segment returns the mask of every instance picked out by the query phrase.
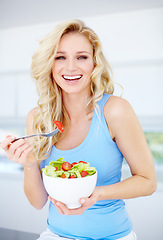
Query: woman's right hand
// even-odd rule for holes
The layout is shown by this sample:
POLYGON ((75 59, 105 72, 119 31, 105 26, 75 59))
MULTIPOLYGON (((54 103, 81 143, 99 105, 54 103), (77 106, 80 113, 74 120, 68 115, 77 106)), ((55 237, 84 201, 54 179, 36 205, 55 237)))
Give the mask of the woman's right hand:
POLYGON ((24 167, 28 167, 30 168, 34 166, 37 162, 33 152, 31 146, 27 140, 23 139, 18 140, 12 143, 12 142, 16 137, 11 136, 7 136, 5 140, 2 143, 1 141, 0 147, 4 149, 4 150, 7 154, 7 158, 13 161, 14 162, 18 163, 24 166, 24 167))

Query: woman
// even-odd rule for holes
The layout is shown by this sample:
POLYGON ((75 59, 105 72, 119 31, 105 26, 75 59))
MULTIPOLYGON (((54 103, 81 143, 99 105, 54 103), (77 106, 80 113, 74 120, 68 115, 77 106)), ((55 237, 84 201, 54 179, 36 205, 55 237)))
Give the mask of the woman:
POLYGON ((132 225, 125 208, 125 205, 122 199, 126 199, 149 195, 153 193, 156 189, 156 175, 151 153, 148 147, 142 130, 138 120, 131 106, 126 100, 112 95, 114 90, 113 83, 110 76, 111 71, 107 62, 102 52, 100 42, 96 34, 79 20, 62 22, 56 29, 42 40, 39 48, 33 57, 32 70, 32 74, 35 79, 39 98, 39 105, 29 113, 27 119, 27 129, 29 134, 37 132, 47 132, 53 130, 53 124, 54 120, 58 120, 62 122, 65 129, 63 133, 56 136, 51 139, 43 138, 35 138, 32 143, 25 140, 21 140, 11 143, 14 137, 7 137, 0 146, 7 152, 7 157, 16 162, 21 163, 24 167, 24 187, 25 193, 29 201, 35 208, 40 209, 47 203, 48 196, 43 184, 40 170, 52 160, 56 160, 60 157, 64 157, 64 160, 70 162, 83 160, 89 163, 97 169, 98 173, 97 185, 92 195, 88 198, 80 199, 82 206, 76 209, 68 209, 64 204, 49 197, 50 201, 49 214, 47 223, 49 228, 40 236, 39 240, 48 239, 112 239, 136 239, 136 235, 132 230, 132 225), (130 168, 132 175, 130 178, 121 181, 121 168, 124 156, 130 168))

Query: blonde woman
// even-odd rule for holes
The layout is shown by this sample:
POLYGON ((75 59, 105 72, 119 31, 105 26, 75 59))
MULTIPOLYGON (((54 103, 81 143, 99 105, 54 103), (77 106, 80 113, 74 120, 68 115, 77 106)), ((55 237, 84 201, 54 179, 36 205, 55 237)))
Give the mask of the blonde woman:
POLYGON ((11 144, 13 137, 8 137, 1 143, 1 147, 7 152, 7 157, 14 161, 21 163, 24 167, 24 191, 29 201, 35 208, 40 209, 47 203, 48 196, 43 184, 41 173, 41 169, 51 161, 62 157, 71 163, 75 160, 88 162, 97 169, 98 173, 97 185, 92 195, 88 198, 80 199, 82 206, 76 209, 69 209, 61 202, 56 201, 49 196, 50 202, 49 214, 47 222, 48 228, 45 232, 41 234, 39 240, 52 239, 101 239, 110 240, 116 239, 131 240, 137 238, 132 229, 132 223, 127 213, 123 199, 135 198, 152 194, 156 189, 156 175, 151 153, 148 147, 140 124, 130 104, 122 98, 113 95, 114 90, 110 68, 102 52, 99 39, 95 33, 82 22, 78 20, 62 22, 56 29, 40 41, 40 46, 33 57, 32 70, 32 75, 35 79, 39 98, 38 106, 29 113, 27 119, 28 134, 54 130, 53 121, 58 120, 63 123, 65 131, 52 139, 42 138, 34 139, 32 143, 22 139, 11 144), (123 156, 126 160, 132 173, 130 178, 121 181, 121 171, 123 156))

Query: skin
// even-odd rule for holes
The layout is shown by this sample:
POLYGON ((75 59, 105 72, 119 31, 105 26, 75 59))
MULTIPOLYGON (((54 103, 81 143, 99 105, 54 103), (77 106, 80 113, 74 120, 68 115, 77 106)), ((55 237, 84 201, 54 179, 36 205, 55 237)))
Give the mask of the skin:
MULTIPOLYGON (((112 138, 116 143, 126 160, 130 168, 132 175, 131 177, 118 183, 107 186, 100 186, 96 187, 92 195, 88 198, 81 199, 82 206, 77 209, 69 209, 62 203, 55 200, 50 197, 49 198, 58 210, 60 214, 71 215, 79 215, 98 201, 106 199, 125 199, 143 196, 150 195, 156 190, 156 175, 152 155, 149 149, 139 122, 130 104, 125 100, 115 96, 111 96, 105 106, 104 111, 105 118, 112 138)), ((93 109, 90 105, 86 116, 85 111, 85 107, 87 100, 90 96, 90 76, 94 67, 92 46, 85 36, 74 33, 70 33, 63 36, 60 42, 57 55, 54 61, 52 69, 53 76, 58 85, 62 88, 63 103, 70 117, 70 127, 65 131, 63 136, 56 145, 57 148, 63 150, 72 149, 81 144, 87 135, 89 130, 92 118, 93 109), (69 77, 82 75, 81 80, 70 81, 66 81, 63 77, 64 75, 69 77)), ((47 194, 42 181, 41 174, 29 142, 25 140, 20 140, 11 144, 12 139, 9 135, 0 145, 7 153, 7 157, 16 162, 21 163, 24 167, 24 191, 29 201, 35 208, 40 209, 44 206, 48 198, 47 194)), ((27 126, 28 134, 33 134, 32 121, 37 107, 28 114, 27 121, 27 126)))

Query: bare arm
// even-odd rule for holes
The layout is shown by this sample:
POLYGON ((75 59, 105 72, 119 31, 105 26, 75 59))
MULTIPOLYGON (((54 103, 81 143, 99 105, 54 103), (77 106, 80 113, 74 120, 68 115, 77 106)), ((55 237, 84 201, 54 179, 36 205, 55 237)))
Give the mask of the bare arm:
MULTIPOLYGON (((33 153, 28 156, 33 163, 31 166, 25 165, 24 168, 24 191, 29 201, 32 205, 38 209, 40 209, 44 206, 47 201, 47 193, 44 187, 41 174, 40 169, 37 162, 35 157, 33 153)), ((27 119, 27 134, 33 134, 33 130, 32 126, 33 116, 36 110, 37 109, 34 109, 28 114, 27 119)))
POLYGON ((132 108, 128 102, 123 99, 116 97, 111 97, 110 101, 107 102, 104 112, 107 123, 112 136, 117 145, 127 162, 130 168, 132 175, 132 177, 115 184, 101 188, 100 199, 122 199, 133 198, 152 194, 156 189, 157 182, 156 178, 156 174, 154 165, 152 155, 147 144, 145 137, 139 122, 132 108))
POLYGON ((47 200, 47 194, 45 189, 43 183, 40 172, 38 168, 38 165, 34 165, 32 168, 28 167, 24 167, 24 191, 29 201, 35 208, 40 209, 46 204, 47 200))
MULTIPOLYGON (((44 206, 47 200, 47 194, 45 189, 43 183, 41 175, 40 170, 30 144, 29 141, 25 140, 26 139, 21 139, 13 143, 12 144, 13 138, 8 136, 0 145, 6 152, 7 153, 7 157, 13 161, 23 165, 24 167, 24 190, 27 197, 29 201, 35 208, 40 209, 44 206)), ((27 130, 29 134, 33 134, 32 126, 32 122, 35 110, 33 110, 28 114, 27 121, 27 130)))

